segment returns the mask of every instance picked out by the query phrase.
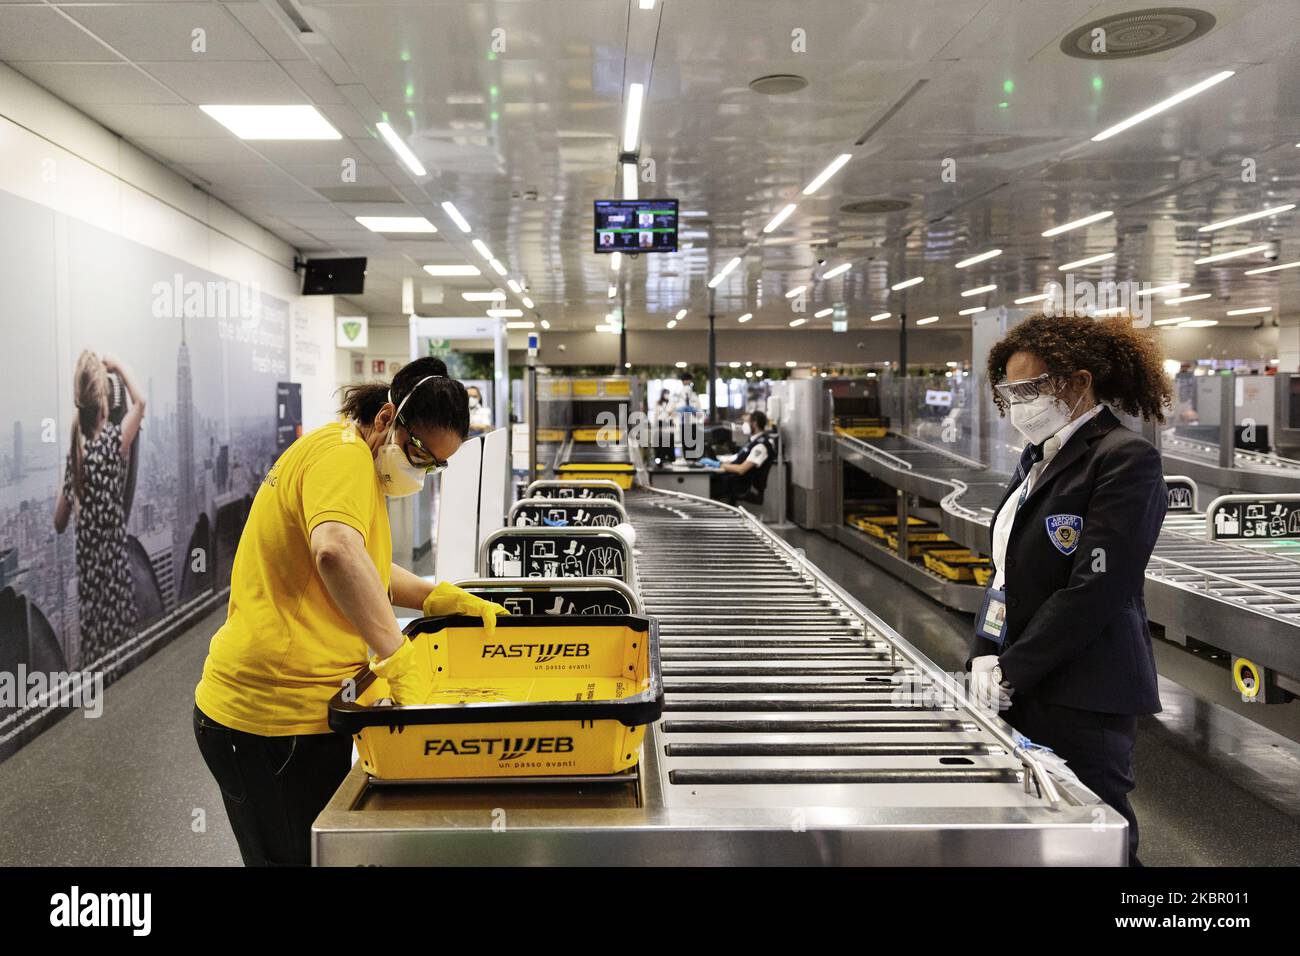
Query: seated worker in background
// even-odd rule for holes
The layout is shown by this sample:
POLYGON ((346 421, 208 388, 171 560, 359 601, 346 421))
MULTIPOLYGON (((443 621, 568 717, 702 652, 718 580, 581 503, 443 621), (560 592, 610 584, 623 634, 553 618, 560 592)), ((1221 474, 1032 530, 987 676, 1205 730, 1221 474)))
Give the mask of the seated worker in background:
POLYGON ((469 435, 476 436, 493 430, 493 421, 491 409, 483 403, 480 391, 477 386, 471 385, 467 387, 469 414, 469 435))
POLYGON ((730 461, 721 463, 718 474, 711 476, 710 497, 734 505, 740 497, 756 494, 760 499, 765 488, 767 474, 776 457, 771 438, 767 432, 768 420, 764 412, 756 410, 749 413, 743 428, 749 439, 730 461))
POLYGON ((339 420, 300 437, 279 458, 261 482, 241 536, 233 563, 227 619, 214 635, 195 696, 193 723, 197 744, 219 788, 245 865, 308 865, 310 826, 351 768, 351 738, 329 732, 327 702, 365 665, 387 680, 396 704, 424 704, 431 690, 432 674, 418 666, 413 644, 402 633, 392 607, 421 608, 426 616, 460 614, 479 616, 490 629, 504 609, 445 582, 435 586, 392 562, 392 543, 385 497, 405 497, 421 490, 427 474, 441 471, 466 437, 470 425, 466 388, 448 376, 443 361, 427 356, 401 367, 390 387, 379 382, 346 388, 339 420))

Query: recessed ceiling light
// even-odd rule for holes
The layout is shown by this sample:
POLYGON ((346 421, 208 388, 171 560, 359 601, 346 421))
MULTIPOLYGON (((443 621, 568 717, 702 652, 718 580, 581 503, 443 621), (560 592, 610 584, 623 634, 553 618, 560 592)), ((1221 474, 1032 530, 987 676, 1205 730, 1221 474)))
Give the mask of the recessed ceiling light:
POLYGON ((522 302, 526 308, 531 309, 535 308, 534 302, 528 295, 524 295, 520 297, 522 302))
POLYGON ((822 318, 827 316, 833 314, 834 310, 833 308, 826 308, 816 312, 814 315, 814 318, 822 318))
POLYGON ((376 129, 389 147, 408 170, 417 177, 422 177, 428 174, 423 165, 389 123, 385 122, 376 123, 376 129))
POLYGON ((1296 208, 1296 203, 1289 203, 1242 215, 1218 222, 1199 227, 1198 232, 1207 232, 1282 213, 1296 208))
POLYGON ((678 321, 683 320, 687 315, 689 311, 685 308, 681 308, 677 313, 675 317, 678 321))
POLYGON ((852 263, 843 263, 823 273, 823 280, 828 280, 836 277, 846 272, 852 267, 852 263))
POLYGON ((679 361, 675 363, 675 367, 679 368, 683 368, 683 369, 687 367, 688 363, 683 361, 679 361))
POLYGON ((505 267, 500 261, 494 258, 489 263, 492 269, 500 275, 505 276, 508 270, 505 267))
POLYGON ((1182 304, 1188 302, 1204 300, 1210 297, 1211 293, 1201 293, 1190 295, 1177 297, 1163 300, 1165 305, 1173 305, 1182 304))
POLYGON ((785 364, 787 368, 792 368, 797 367, 797 362, 792 360, 788 360, 785 364))
POLYGON ((968 297, 994 291, 998 288, 996 284, 990 284, 963 291, 959 294, 963 297, 968 297))
POLYGON ((501 301, 507 299, 503 290, 496 289, 490 292, 466 292, 462 293, 462 298, 466 301, 474 302, 481 301, 501 301))
POLYGON ((1109 252, 1065 263, 1058 267, 1060 271, 1068 271, 1075 268, 1079 268, 1109 260, 1115 256, 1115 252, 1109 252))
POLYGON ((469 233, 471 230, 471 226, 453 203, 449 201, 445 201, 441 203, 441 207, 463 233, 469 233))
POLYGON ((472 265, 441 264, 443 265, 424 265, 424 269, 429 275, 437 277, 476 276, 481 274, 480 270, 472 265))
POLYGON ((819 189, 841 168, 852 158, 852 153, 845 153, 838 156, 802 190, 804 195, 811 195, 819 189))
POLYGON ((621 264, 622 253, 617 250, 610 254, 610 263, 612 270, 616 272, 620 270, 621 264))
POLYGON ((732 361, 728 363, 729 368, 741 368, 742 363, 738 361, 732 361))
POLYGON ((1233 76, 1235 71, 1225 70, 1217 73, 1147 108, 1091 137, 1092 142, 1100 142, 1128 129, 1233 76))
POLYGON ((1190 287, 1190 283, 1171 283, 1153 287, 1138 290, 1132 293, 1134 297, 1140 297, 1150 295, 1176 291, 1190 287))
POLYGON ((793 328, 801 326, 807 322, 807 318, 798 318, 789 322, 789 326, 793 328))
POLYGON ((549 321, 550 320, 542 319, 540 323, 543 330, 548 330, 552 327, 549 321))
POLYGON ((651 10, 654 8, 655 0, 639 0, 639 8, 642 10, 651 10))
POLYGON ((1202 319, 1198 320, 1192 320, 1184 322, 1179 325, 1180 328, 1202 328, 1214 326, 1218 324, 1218 320, 1211 320, 1202 319))
POLYGON ((531 321, 518 321, 514 322, 507 322, 506 325, 507 330, 533 329, 535 327, 535 323, 531 321))
POLYGON ((518 295, 522 293, 522 288, 516 280, 512 279, 508 279, 507 284, 511 291, 518 295))
POLYGON ((1293 268, 1300 267, 1300 260, 1263 267, 1245 271, 1243 275, 1255 275, 1293 268))
POLYGON ((801 285, 791 289, 785 293, 785 298, 790 299, 795 297, 806 291, 806 285, 801 285))
POLYGON ((797 208, 797 204, 793 203, 789 203, 780 210, 763 228, 763 233, 769 234, 776 230, 797 208))
POLYGON ((481 239, 476 238, 471 241, 474 247, 484 259, 490 261, 494 258, 489 249, 481 239))
POLYGON ((708 283, 708 288, 714 288, 720 284, 741 262, 741 258, 737 256, 732 258, 708 283))
POLYGON ((918 320, 916 324, 919 326, 931 324, 939 321, 939 316, 935 315, 918 320))
POLYGON ((1163 326, 1179 324, 1190 320, 1190 316, 1179 316, 1157 320, 1152 324, 1155 326, 1163 326))
POLYGON ((1050 228, 1042 233, 1042 237, 1050 237, 1103 220, 1113 215, 1113 211, 1102 211, 1050 228))
POLYGON ((1253 307, 1249 308, 1242 308, 1225 311, 1227 316, 1237 316, 1266 313, 1271 311, 1271 307, 1253 307))
POLYGON ((1051 293, 1042 293, 1036 295, 1028 296, 1015 299, 1013 304, 1021 305, 1045 300, 1051 297, 1051 293))
POLYGON ((897 283, 891 286, 891 290, 896 291, 902 290, 918 284, 924 281, 924 277, 918 276, 897 283))
POLYGON ((752 313, 744 313, 737 318, 738 323, 746 323, 752 319, 752 313))
POLYGON ((996 257, 1002 253, 1002 249, 994 249, 963 260, 956 263, 955 268, 965 268, 974 264, 996 257))
POLYGON ((622 163, 622 200, 636 200, 638 196, 638 168, 636 163, 622 163))
POLYGON ((1265 243, 1251 246, 1236 250, 1200 258, 1193 260, 1194 264, 1198 265, 1211 263, 1244 256, 1266 251, 1270 248, 1270 244, 1265 243))
POLYGON ((437 233, 436 227, 424 217, 355 216, 355 220, 369 230, 380 233, 388 232, 397 233, 437 233))
POLYGON ((631 83, 628 88, 627 105, 623 138, 623 152, 631 153, 636 151, 639 135, 639 129, 644 93, 644 85, 640 83, 631 83))
POLYGON ((667 323, 667 329, 671 329, 675 328, 677 324, 677 320, 669 320, 667 323))
POLYGON ((617 286, 613 285, 609 285, 607 292, 607 297, 611 299, 616 297, 618 292, 617 286))
POLYGON ((882 312, 871 316, 869 321, 874 322, 880 321, 887 319, 891 316, 891 312, 882 312))
POLYGON ((977 306, 958 311, 958 314, 963 316, 975 314, 986 310, 988 306, 977 306))
POLYGON ((523 315, 522 310, 510 308, 495 308, 486 310, 486 314, 491 317, 498 318, 517 318, 523 315))
POLYGON ((200 109, 243 140, 341 140, 341 135, 312 105, 200 105, 200 109))

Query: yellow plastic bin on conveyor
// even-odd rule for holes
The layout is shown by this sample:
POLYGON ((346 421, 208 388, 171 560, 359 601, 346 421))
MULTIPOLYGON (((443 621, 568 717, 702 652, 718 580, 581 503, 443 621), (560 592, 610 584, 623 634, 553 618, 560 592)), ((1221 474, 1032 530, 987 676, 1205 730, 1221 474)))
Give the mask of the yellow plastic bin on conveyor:
POLYGON ((387 683, 365 667, 358 672, 354 689, 344 688, 329 702, 330 729, 354 737, 364 769, 377 780, 399 781, 609 775, 635 767, 646 726, 659 718, 664 702, 656 620, 638 616, 582 615, 580 621, 568 616, 500 617, 490 638, 477 617, 421 618, 405 628, 434 673, 435 694, 429 704, 400 706, 380 703, 389 694, 387 683))
POLYGON ((624 490, 631 489, 635 473, 634 465, 625 463, 572 463, 559 465, 555 470, 558 478, 569 480, 593 480, 598 479, 611 480, 624 490))

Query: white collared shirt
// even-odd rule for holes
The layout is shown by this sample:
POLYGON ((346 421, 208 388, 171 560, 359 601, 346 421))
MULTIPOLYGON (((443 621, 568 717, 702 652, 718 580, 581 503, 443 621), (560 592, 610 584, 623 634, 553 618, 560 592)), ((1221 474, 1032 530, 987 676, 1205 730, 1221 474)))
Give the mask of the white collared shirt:
POLYGON ((1104 406, 1099 403, 1087 412, 1070 422, 1054 435, 1044 442, 1042 460, 1035 463, 1022 483, 1015 486, 995 518, 993 529, 993 550, 992 559, 996 571, 990 585, 995 589, 1002 589, 1005 585, 1005 574, 1004 570, 1007 548, 1017 512, 1021 503, 1021 492, 1028 496, 1038 479, 1059 451, 1080 428, 1099 414, 1104 406), (1028 490, 1022 487, 1027 484, 1028 490))

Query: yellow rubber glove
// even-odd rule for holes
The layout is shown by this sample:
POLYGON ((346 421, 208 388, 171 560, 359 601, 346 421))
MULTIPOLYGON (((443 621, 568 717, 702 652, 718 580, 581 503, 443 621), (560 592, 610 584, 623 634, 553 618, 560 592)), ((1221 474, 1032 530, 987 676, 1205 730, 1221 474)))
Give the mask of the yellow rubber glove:
POLYGON ((399 649, 383 661, 372 660, 369 665, 372 672, 388 681, 391 697, 397 705, 418 705, 427 703, 433 694, 433 673, 426 654, 419 653, 410 639, 406 639, 399 649))
POLYGON ((497 616, 502 615, 509 616, 509 611, 502 606, 476 596, 448 582, 442 582, 436 586, 424 601, 422 609, 425 617, 459 615, 479 617, 486 631, 491 634, 495 630, 497 616))

